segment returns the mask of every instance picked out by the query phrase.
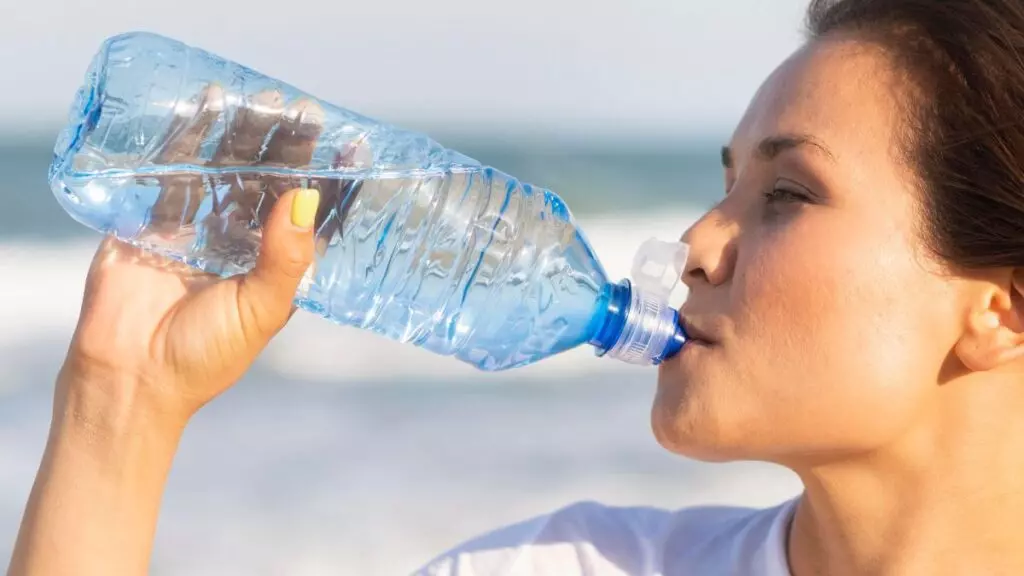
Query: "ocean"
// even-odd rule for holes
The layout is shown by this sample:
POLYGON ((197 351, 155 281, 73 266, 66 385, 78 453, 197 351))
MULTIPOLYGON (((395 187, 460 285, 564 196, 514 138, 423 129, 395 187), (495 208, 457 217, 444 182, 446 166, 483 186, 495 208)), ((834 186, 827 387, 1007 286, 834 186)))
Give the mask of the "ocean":
MULTIPOLYGON (((704 464, 671 455, 657 445, 648 427, 655 372, 593 357, 592 351, 579 349, 526 368, 498 374, 482 373, 454 361, 299 313, 238 385, 202 411, 186 432, 164 500, 153 560, 153 575, 404 575, 443 551, 475 535, 583 500, 673 508, 698 504, 771 505, 798 494, 799 482, 787 471, 760 463, 704 464)), ((55 131, 6 137, 0 130, 0 443, 0 564, 7 562, 49 425, 53 381, 75 325, 85 273, 100 237, 71 220, 55 202, 45 181, 55 131)), ((675 238, 722 193, 717 141, 517 142, 489 135, 459 134, 438 140, 523 180, 555 190, 566 200, 612 277, 626 277, 633 252, 647 237, 675 238)))

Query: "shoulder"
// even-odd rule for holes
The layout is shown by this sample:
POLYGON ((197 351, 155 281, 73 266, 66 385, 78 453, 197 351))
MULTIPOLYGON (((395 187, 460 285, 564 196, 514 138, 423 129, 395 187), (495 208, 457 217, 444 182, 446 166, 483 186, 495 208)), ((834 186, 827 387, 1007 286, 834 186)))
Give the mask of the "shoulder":
POLYGON ((553 512, 491 532, 464 544, 436 559, 416 574, 427 576, 523 575, 593 576, 699 573, 699 568, 719 568, 730 565, 736 552, 756 552, 756 546, 767 538, 774 520, 782 508, 756 509, 720 506, 693 507, 674 511, 643 507, 613 507, 594 502, 580 502, 553 512))

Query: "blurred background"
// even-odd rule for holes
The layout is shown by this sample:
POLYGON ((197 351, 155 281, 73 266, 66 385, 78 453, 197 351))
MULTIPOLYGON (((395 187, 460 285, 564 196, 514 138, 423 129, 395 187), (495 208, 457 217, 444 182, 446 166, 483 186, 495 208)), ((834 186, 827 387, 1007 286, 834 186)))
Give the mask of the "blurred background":
MULTIPOLYGON (((84 276, 99 237, 74 222, 58 207, 45 181, 54 140, 91 57, 105 37, 132 29, 160 32, 250 66, 329 101, 391 123, 427 132, 441 142, 533 184, 549 187, 564 197, 613 277, 625 277, 635 248, 648 237, 675 238, 723 192, 718 151, 766 75, 799 44, 804 0, 622 0, 527 0, 482 2, 478 0, 310 0, 294 5, 258 0, 178 0, 168 3, 4 0, 0 13, 0 68, 7 79, 0 95, 0 475, 0 564, 6 565, 48 429, 53 381, 76 321, 84 276)), ((708 503, 766 506, 794 496, 800 487, 787 471, 760 464, 707 465, 672 456, 655 444, 648 419, 656 372, 622 366, 581 349, 520 370, 494 375, 300 313, 241 383, 203 411, 187 431, 166 493, 153 563, 153 575, 406 574, 463 539, 582 500, 673 508, 708 503)))

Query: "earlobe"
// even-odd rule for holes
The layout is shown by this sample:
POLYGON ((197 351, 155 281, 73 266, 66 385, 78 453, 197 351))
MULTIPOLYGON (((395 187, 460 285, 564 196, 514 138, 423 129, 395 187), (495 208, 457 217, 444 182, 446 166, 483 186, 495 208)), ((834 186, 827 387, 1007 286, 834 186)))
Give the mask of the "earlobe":
POLYGON ((1015 270, 1010 278, 998 284, 990 284, 984 292, 980 294, 976 304, 969 311, 963 335, 955 347, 955 353, 966 367, 973 371, 990 371, 1017 361, 1024 358, 1024 274, 1015 270))

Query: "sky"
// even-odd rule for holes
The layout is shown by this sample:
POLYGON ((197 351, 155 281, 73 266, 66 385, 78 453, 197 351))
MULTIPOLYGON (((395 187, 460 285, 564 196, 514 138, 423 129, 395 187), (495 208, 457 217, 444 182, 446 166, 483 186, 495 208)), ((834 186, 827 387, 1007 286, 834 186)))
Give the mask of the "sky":
POLYGON ((298 1, 240 0, 0 0, 0 68, 8 80, 0 92, 0 134, 59 126, 91 57, 105 37, 130 30, 146 30, 171 36, 279 78, 321 98, 372 117, 413 127, 442 125, 463 130, 534 130, 581 135, 651 134, 718 135, 731 130, 765 76, 799 45, 805 0, 311 0, 298 1))

